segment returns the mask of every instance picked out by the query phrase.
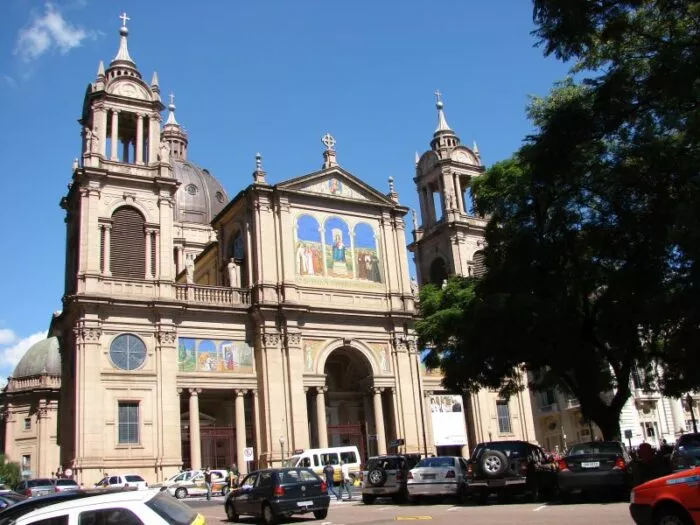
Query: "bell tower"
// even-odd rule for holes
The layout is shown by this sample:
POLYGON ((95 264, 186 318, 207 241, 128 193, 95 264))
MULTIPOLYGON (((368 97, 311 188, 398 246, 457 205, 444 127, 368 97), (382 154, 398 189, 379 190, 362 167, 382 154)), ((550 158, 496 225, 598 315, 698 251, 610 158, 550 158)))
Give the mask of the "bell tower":
POLYGON ((483 235, 486 219, 474 215, 471 196, 471 181, 484 172, 476 142, 471 149, 461 144, 460 139, 447 123, 441 93, 436 91, 437 126, 430 144, 430 149, 421 156, 416 155, 416 172, 414 180, 419 196, 421 225, 414 219, 413 241, 408 248, 414 254, 419 285, 430 283, 439 285, 451 274, 472 275, 480 273, 482 269, 480 248, 483 244, 483 235))
POLYGON ((150 85, 145 82, 128 50, 128 17, 122 13, 118 51, 106 70, 101 60, 95 80, 87 86, 80 123, 82 140, 81 157, 73 162, 73 174, 68 193, 60 203, 67 213, 66 295, 106 292, 106 280, 110 278, 145 280, 174 280, 172 239, 173 199, 179 183, 173 178, 169 144, 161 139, 161 111, 165 108, 161 101, 157 73, 153 74, 150 85))

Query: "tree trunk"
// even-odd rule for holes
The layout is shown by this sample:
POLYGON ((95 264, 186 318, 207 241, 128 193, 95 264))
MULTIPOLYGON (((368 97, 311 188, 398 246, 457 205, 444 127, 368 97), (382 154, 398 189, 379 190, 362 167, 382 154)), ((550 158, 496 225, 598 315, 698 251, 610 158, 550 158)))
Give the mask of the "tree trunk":
POLYGON ((620 441, 620 428, 619 421, 621 410, 611 407, 601 403, 601 405, 594 413, 590 415, 589 419, 593 421, 600 429, 603 435, 603 440, 620 441))

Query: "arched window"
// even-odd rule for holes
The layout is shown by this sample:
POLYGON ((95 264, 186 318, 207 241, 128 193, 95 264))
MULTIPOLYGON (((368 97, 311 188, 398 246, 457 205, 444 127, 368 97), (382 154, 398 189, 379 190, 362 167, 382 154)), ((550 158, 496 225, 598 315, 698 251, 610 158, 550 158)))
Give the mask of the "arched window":
POLYGON ((118 277, 141 279, 145 278, 146 255, 144 226, 145 222, 144 218, 139 211, 132 207, 125 206, 116 210, 112 216, 112 226, 110 246, 110 268, 113 276, 118 277))
POLYGON ((438 286, 442 285, 443 281, 447 279, 447 270, 445 262, 442 258, 438 257, 431 263, 430 270, 430 283, 438 286))

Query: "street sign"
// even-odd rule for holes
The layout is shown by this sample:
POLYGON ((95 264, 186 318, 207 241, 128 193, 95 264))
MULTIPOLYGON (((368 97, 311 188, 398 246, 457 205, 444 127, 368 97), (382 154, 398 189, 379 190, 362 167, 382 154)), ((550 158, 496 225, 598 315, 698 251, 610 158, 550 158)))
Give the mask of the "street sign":
POLYGON ((631 439, 633 436, 633 431, 628 429, 624 431, 624 435, 625 439, 631 439))
POLYGON ((254 457, 254 449, 251 447, 249 447, 244 449, 243 457, 244 461, 248 462, 249 461, 253 461, 254 457))
POLYGON ((401 439, 396 439, 391 441, 389 445, 390 448, 396 448, 405 444, 405 442, 403 438, 399 438, 401 439))

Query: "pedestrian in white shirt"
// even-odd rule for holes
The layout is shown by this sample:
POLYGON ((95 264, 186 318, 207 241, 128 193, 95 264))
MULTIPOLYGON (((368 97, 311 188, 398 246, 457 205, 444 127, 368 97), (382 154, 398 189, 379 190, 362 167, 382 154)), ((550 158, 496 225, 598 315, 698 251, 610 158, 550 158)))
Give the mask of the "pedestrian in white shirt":
POLYGON ((352 500, 352 494, 351 490, 352 482, 352 478, 350 477, 349 468, 345 461, 341 461, 341 483, 339 487, 339 494, 341 499, 344 488, 348 494, 348 500, 352 500))

